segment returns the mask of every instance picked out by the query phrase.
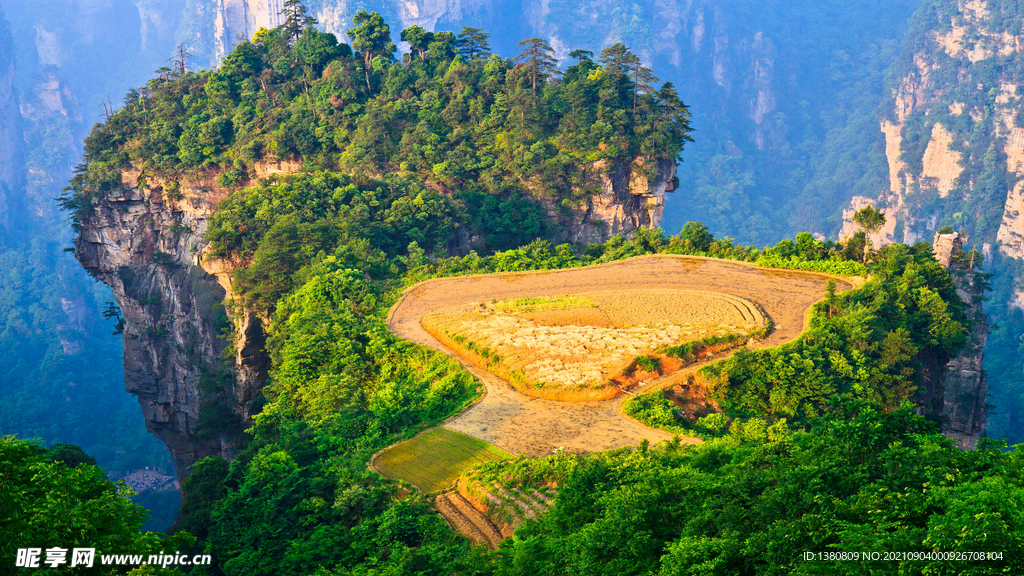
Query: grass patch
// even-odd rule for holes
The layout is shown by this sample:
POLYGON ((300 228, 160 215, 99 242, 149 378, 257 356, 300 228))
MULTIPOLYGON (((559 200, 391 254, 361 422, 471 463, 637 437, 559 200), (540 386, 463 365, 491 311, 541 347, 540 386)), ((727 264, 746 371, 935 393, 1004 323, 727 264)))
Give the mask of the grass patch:
POLYGON ((380 454, 374 461, 375 468, 385 476, 409 482, 425 493, 435 493, 450 487, 459 476, 472 469, 486 463, 511 458, 510 454, 488 443, 460 433, 443 428, 435 428, 409 441, 393 447, 380 454))
POLYGON ((551 310, 557 310, 569 308, 592 308, 597 307, 594 303, 582 297, 571 295, 552 297, 530 297, 494 302, 495 308, 504 312, 533 312, 551 310))

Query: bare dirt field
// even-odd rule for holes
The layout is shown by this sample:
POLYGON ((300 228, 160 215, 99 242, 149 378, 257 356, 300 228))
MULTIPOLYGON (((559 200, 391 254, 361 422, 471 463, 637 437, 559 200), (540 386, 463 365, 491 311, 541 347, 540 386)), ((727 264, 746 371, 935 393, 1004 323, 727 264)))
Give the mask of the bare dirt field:
POLYGON ((654 352, 663 347, 732 333, 749 334, 764 328, 764 319, 757 307, 748 301, 725 294, 693 290, 645 289, 587 292, 554 298, 532 298, 473 303, 432 312, 423 317, 422 324, 430 334, 465 358, 477 357, 475 363, 510 381, 520 392, 543 398, 589 400, 610 399, 619 393, 603 389, 616 386, 615 377, 640 355, 654 352))
MULTIPOLYGON (((589 292, 616 290, 693 290, 725 293, 757 303, 772 322, 774 331, 757 346, 775 346, 796 338, 803 329, 807 309, 824 295, 827 276, 799 271, 762 269, 725 261, 664 255, 641 257, 599 266, 555 271, 513 273, 436 279, 422 283, 409 290, 391 311, 388 324, 397 335, 457 357, 454 351, 429 334, 422 324, 423 317, 431 312, 478 302, 500 301, 521 298, 556 297, 589 292)), ((484 383, 488 393, 483 400, 444 426, 486 441, 514 454, 544 455, 559 447, 580 453, 638 444, 643 439, 655 441, 670 437, 664 432, 650 429, 619 415, 618 400, 568 403, 528 397, 487 371, 468 365, 467 369, 484 383)), ((839 282, 839 290, 849 289, 850 285, 839 282)))

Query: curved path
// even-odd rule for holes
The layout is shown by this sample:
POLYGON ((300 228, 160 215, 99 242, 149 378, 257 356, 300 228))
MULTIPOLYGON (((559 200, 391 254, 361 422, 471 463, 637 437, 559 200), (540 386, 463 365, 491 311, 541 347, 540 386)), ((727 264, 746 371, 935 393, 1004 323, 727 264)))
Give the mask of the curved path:
MULTIPOLYGON (((542 457, 560 446, 574 452, 589 452, 639 444, 644 438, 653 442, 671 437, 663 431, 651 429, 621 415, 617 409, 622 398, 595 402, 561 402, 528 397, 489 372, 461 361, 457 355, 426 332, 420 323, 423 316, 431 311, 474 302, 538 296, 553 296, 600 290, 636 290, 662 288, 724 292, 756 302, 773 322, 773 332, 758 346, 773 347, 796 338, 803 331, 807 310, 825 294, 826 275, 799 271, 768 269, 719 260, 657 254, 586 268, 441 278, 427 281, 410 288, 389 313, 388 325, 399 337, 435 348, 457 359, 486 386, 485 398, 443 426, 479 438, 511 453, 542 457)), ((839 291, 852 287, 839 281, 839 291)))

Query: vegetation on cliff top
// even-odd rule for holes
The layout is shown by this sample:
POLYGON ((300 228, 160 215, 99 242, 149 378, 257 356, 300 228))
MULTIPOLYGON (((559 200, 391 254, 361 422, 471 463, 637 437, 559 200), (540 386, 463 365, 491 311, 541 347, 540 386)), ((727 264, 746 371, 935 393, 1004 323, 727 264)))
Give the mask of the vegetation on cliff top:
POLYGON ((555 69, 552 48, 540 38, 523 40, 523 52, 513 59, 489 53, 485 32, 468 28, 461 33, 428 32, 415 25, 400 32, 410 44, 411 52, 396 60, 391 30, 378 14, 361 11, 354 20, 352 47, 304 23, 258 32, 253 40, 239 43, 218 69, 191 73, 182 61, 125 98, 124 105, 86 138, 84 158, 64 198, 64 205, 83 217, 96 195, 121 185, 121 171, 133 167, 171 182, 197 171, 207 171, 229 188, 253 180, 260 161, 297 161, 363 179, 389 174, 419 181, 421 186, 454 193, 469 205, 487 204, 474 193, 507 200, 528 194, 568 208, 598 189, 596 161, 606 160, 630 166, 635 171, 652 176, 660 159, 675 161, 690 137, 689 112, 670 83, 656 87, 657 78, 621 43, 610 45, 597 56, 588 51, 573 51, 574 63, 562 71, 555 69))

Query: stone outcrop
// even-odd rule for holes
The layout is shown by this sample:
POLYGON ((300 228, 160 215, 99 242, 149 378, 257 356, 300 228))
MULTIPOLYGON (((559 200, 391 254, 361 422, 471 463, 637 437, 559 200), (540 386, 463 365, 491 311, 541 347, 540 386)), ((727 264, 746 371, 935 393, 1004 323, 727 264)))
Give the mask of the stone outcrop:
POLYGON ((666 159, 658 160, 651 165, 643 158, 638 158, 631 164, 604 160, 593 163, 589 169, 591 178, 596 184, 599 191, 579 206, 565 210, 548 201, 541 200, 550 216, 560 226, 556 240, 579 245, 604 241, 617 234, 629 235, 642 226, 657 227, 661 221, 666 194, 675 190, 676 162, 666 159))
MULTIPOLYGON (((211 393, 200 388, 200 376, 224 368, 222 357, 229 343, 223 334, 231 321, 222 306, 231 284, 224 285, 231 268, 224 262, 215 263, 208 272, 201 266, 207 220, 218 202, 229 194, 215 182, 213 174, 204 179, 180 181, 179 192, 173 192, 170 183, 129 171, 123 175, 123 185, 99 201, 82 224, 75 245, 77 258, 89 272, 111 287, 124 317, 124 360, 126 389, 139 397, 147 429, 169 446, 178 478, 185 479, 193 462, 217 453, 231 459, 237 437, 227 432, 199 428, 200 415, 211 393)), ((226 366, 234 373, 233 386, 228 378, 227 405, 242 422, 250 416, 248 404, 265 382, 268 363, 263 348, 263 320, 248 312, 237 318, 236 358, 226 366)))
POLYGON ((925 413, 937 415, 944 436, 955 440, 962 449, 973 449, 985 431, 987 417, 988 387, 982 366, 988 329, 988 323, 981 302, 982 291, 976 281, 974 268, 969 256, 963 252, 961 235, 955 232, 950 234, 935 234, 933 249, 939 263, 949 270, 959 295, 966 305, 966 313, 971 329, 967 341, 957 356, 949 360, 941 369, 935 370, 925 361, 927 375, 925 384, 919 392, 918 401, 925 413))
POLYGON ((213 33, 215 40, 213 59, 218 62, 231 50, 236 43, 238 38, 251 39, 260 27, 271 28, 278 26, 281 22, 280 12, 283 7, 283 0, 213 0, 212 7, 214 14, 214 26, 213 33))
MULTIPOLYGON (((887 112, 879 126, 885 137, 889 176, 889 188, 870 201, 892 220, 889 232, 883 236, 886 241, 912 242, 927 239, 938 213, 922 213, 922 207, 929 204, 926 200, 908 201, 911 197, 926 197, 930 192, 957 204, 985 191, 976 180, 981 172, 983 159, 966 157, 962 151, 967 148, 969 134, 955 132, 951 127, 952 117, 968 114, 975 129, 987 123, 993 145, 992 155, 1006 155, 1005 169, 1008 180, 1015 181, 1024 175, 1024 128, 1017 127, 1016 112, 1020 100, 1015 82, 1001 81, 992 86, 976 83, 977 91, 996 95, 988 112, 978 98, 971 102, 956 101, 949 95, 965 84, 974 86, 976 65, 990 65, 994 60, 1020 57, 1024 52, 1024 36, 1014 36, 996 29, 990 22, 986 3, 980 0, 951 0, 939 26, 925 32, 926 41, 907 57, 887 112), (908 130, 917 131, 914 136, 928 139, 918 161, 909 161, 904 145, 908 130), (908 123, 912 115, 919 120, 915 127, 908 123), (965 169, 973 168, 965 177, 965 169)), ((1005 209, 997 234, 999 249, 1003 254, 1018 258, 1024 257, 1024 216, 1021 212, 1024 182, 1018 182, 1005 199, 1005 209)), ((864 199, 857 196, 850 205, 863 205, 864 199)), ((982 71, 977 80, 991 80, 982 71)))

